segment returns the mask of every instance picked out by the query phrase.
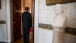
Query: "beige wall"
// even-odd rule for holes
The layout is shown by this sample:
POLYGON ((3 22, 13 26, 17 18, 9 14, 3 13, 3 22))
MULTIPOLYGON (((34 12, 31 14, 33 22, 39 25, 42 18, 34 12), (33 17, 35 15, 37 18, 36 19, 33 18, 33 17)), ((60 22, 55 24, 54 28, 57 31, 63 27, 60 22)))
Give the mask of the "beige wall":
POLYGON ((30 12, 31 14, 31 10, 32 0, 25 0, 25 7, 29 7, 30 8, 30 12))
POLYGON ((21 12, 23 13, 25 10, 25 0, 21 0, 21 12))

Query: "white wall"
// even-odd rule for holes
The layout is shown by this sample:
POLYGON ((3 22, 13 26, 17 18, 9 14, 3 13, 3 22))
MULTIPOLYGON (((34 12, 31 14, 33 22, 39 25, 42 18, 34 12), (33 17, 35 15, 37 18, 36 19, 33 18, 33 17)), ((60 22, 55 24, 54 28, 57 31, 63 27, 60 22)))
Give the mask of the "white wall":
MULTIPOLYGON (((52 24, 53 20, 53 18, 56 14, 55 15, 54 6, 56 5, 52 5, 48 6, 46 4, 46 0, 39 0, 39 23, 41 23, 52 24)), ((61 4, 63 5, 64 13, 63 14, 67 16, 67 24, 65 24, 69 27, 75 27, 76 29, 76 16, 75 18, 76 14, 76 2, 72 2, 74 3, 61 4)))
POLYGON ((53 31, 51 30, 47 30, 39 28, 39 38, 38 43, 52 43, 53 35, 53 31))
POLYGON ((11 9, 10 5, 11 7, 10 2, 11 4, 10 0, 1 0, 1 4, 0 15, 0 21, 3 20, 7 23, 3 24, 0 24, 0 41, 5 42, 11 42, 11 29, 10 31, 11 27, 10 22, 11 24, 10 16, 11 14, 10 7, 11 9))
MULTIPOLYGON (((5 4, 6 4, 5 0, 1 0, 1 4, 0 15, 0 21, 5 21, 6 23, 6 8, 5 4)), ((6 42, 7 40, 6 28, 6 24, 0 24, 0 41, 2 41, 6 42)))
MULTIPOLYGON (((38 0, 39 5, 38 6, 38 12, 39 20, 38 18, 39 22, 39 23, 50 24, 54 23, 53 22, 53 18, 56 14, 55 15, 54 6, 56 5, 52 5, 48 6, 46 4, 46 0, 38 0)), ((75 18, 76 14, 76 2, 72 2, 74 3, 61 4, 63 5, 64 13, 63 14, 67 16, 67 21, 66 26, 71 27, 75 27, 76 29, 76 16, 75 18)), ((39 43, 52 43, 52 38, 51 38, 53 35, 53 31, 51 30, 46 30, 45 28, 45 30, 42 28, 37 28, 39 29, 38 34, 39 32, 38 37, 39 35, 38 39, 39 43), (47 38, 46 39, 46 37, 47 37, 47 38), (48 37, 49 37, 49 38, 48 39, 48 37)))

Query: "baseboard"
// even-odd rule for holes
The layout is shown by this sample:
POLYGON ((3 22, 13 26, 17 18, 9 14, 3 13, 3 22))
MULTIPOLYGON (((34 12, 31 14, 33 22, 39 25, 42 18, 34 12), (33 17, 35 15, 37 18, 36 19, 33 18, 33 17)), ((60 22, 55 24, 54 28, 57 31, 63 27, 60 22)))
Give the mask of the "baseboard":
POLYGON ((0 39, 0 43, 7 43, 5 42, 11 43, 11 41, 9 40, 4 40, 0 39))
POLYGON ((7 42, 7 40, 0 39, 0 42, 7 42))
POLYGON ((1 43, 12 43, 10 42, 0 42, 1 43))
POLYGON ((0 42, 1 43, 7 43, 5 42, 0 42))

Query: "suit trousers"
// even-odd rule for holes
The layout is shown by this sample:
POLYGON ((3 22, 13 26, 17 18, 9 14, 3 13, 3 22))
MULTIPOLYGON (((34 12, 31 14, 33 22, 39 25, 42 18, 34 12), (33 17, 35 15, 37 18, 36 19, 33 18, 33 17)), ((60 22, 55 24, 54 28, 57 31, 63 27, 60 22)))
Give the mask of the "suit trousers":
POLYGON ((29 43, 29 36, 30 30, 27 28, 23 28, 23 39, 24 43, 29 43))

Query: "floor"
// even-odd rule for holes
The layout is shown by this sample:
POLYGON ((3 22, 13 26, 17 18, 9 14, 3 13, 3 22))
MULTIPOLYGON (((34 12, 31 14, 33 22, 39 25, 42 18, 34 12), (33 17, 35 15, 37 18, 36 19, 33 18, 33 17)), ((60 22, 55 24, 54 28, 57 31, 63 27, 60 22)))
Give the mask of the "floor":
POLYGON ((23 39, 22 38, 18 40, 15 42, 11 42, 14 43, 23 43, 23 39))
MULTIPOLYGON (((23 43, 23 39, 19 39, 18 41, 14 42, 11 43, 23 43)), ((30 38, 30 43, 34 43, 33 42, 30 38)))
MULTIPOLYGON (((29 41, 31 43, 33 43, 33 34, 34 33, 30 32, 29 41)), ((18 40, 15 42, 11 42, 14 43, 23 43, 23 39, 22 38, 18 40)))

